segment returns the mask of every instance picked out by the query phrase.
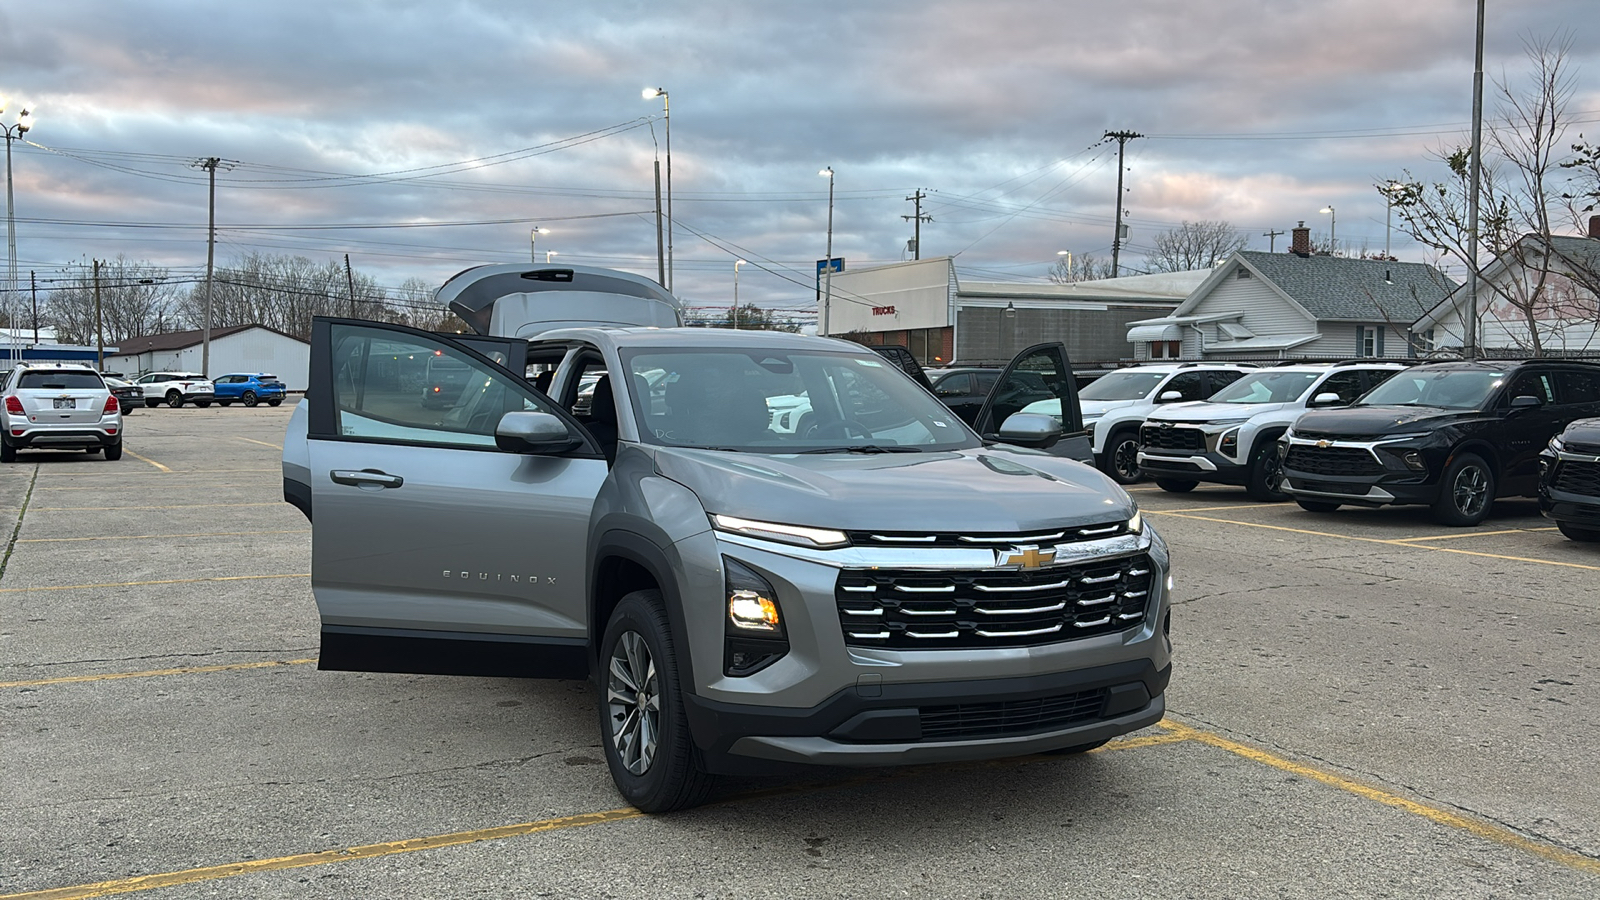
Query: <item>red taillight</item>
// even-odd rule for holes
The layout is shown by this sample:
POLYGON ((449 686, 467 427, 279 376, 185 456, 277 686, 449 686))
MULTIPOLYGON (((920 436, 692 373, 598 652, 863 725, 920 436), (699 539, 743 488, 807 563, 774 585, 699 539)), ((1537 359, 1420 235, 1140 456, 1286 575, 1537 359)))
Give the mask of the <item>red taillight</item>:
POLYGON ((22 415, 25 411, 18 397, 14 395, 6 396, 5 403, 5 407, 8 413, 22 415))
POLYGON ((105 404, 103 413, 113 413, 119 411, 119 404, 115 395, 109 395, 105 404))
POLYGON ((106 428, 105 430, 108 435, 114 435, 118 432, 116 428, 112 427, 113 428, 106 428))
POLYGON ((441 388, 437 386, 433 387, 433 393, 439 393, 441 392, 441 388))

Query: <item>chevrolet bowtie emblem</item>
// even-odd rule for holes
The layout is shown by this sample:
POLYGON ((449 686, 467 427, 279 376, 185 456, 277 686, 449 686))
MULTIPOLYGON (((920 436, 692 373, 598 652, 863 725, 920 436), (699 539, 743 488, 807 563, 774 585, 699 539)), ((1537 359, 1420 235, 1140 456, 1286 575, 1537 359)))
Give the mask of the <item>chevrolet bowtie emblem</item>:
POLYGON ((1004 557, 1000 565, 1009 566, 1019 566, 1024 569, 1036 569, 1055 561, 1056 551, 1052 549, 1042 551, 1036 547, 1027 547, 1017 549, 1004 557))
POLYGON ((1321 449, 1326 449, 1332 446, 1332 441, 1323 439, 1316 442, 1316 446, 1321 449))

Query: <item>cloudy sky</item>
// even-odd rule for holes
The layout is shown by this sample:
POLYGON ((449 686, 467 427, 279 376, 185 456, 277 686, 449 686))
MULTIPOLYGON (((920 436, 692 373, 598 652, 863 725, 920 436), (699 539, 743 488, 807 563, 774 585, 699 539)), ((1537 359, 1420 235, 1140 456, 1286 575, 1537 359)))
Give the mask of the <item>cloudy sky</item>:
MULTIPOLYGON (((364 2, 193 3, 171 0, 0 2, 0 89, 8 125, 23 105, 33 110, 33 130, 14 147, 16 244, 22 283, 95 257, 151 261, 184 278, 204 270, 207 186, 194 160, 217 156, 218 264, 255 252, 341 260, 394 289, 413 276, 435 284, 469 265, 542 259, 656 273, 653 162, 667 150, 661 99, 641 99, 645 86, 669 90, 675 291, 693 306, 727 305, 738 258, 740 300, 782 309, 811 305, 814 270, 827 242, 829 165, 836 172, 832 246, 851 269, 905 259, 913 192, 923 190, 922 256, 955 255, 967 277, 1040 282, 1060 251, 1110 257, 1117 169, 1110 129, 1147 135, 1127 144, 1125 266, 1139 267, 1155 235, 1185 220, 1228 220, 1261 249, 1301 219, 1325 234, 1333 205, 1340 247, 1384 247, 1386 210, 1373 182, 1410 171, 1437 178, 1430 151, 1464 139, 1471 111, 1473 0, 1018 0, 887 2, 364 2)), ((1574 131, 1600 131, 1600 20, 1593 0, 1488 0, 1486 67, 1489 78, 1522 76, 1525 43, 1563 34, 1572 47, 1574 131)), ((1393 251, 1404 260, 1431 259, 1397 234, 1393 251)))

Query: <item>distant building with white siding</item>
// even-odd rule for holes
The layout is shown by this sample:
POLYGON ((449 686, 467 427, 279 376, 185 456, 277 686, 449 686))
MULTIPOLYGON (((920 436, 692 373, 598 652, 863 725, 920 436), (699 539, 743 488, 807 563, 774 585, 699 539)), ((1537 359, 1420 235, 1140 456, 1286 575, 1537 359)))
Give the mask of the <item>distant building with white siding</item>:
MULTIPOLYGON (((309 342, 258 324, 211 329, 210 365, 206 375, 211 378, 232 373, 269 373, 277 375, 291 391, 305 391, 309 376, 309 342)), ((204 336, 199 329, 125 339, 119 342, 117 354, 106 356, 105 368, 109 371, 119 371, 131 377, 149 372, 168 371, 201 372, 204 336)))

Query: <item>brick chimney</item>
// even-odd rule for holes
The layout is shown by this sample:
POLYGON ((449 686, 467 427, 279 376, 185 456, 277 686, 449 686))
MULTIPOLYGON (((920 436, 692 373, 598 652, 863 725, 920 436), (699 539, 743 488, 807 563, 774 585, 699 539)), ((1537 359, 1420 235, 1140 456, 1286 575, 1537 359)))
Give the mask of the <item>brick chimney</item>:
POLYGON ((1290 247, 1290 252, 1301 257, 1309 257, 1312 253, 1310 234, 1310 230, 1301 220, 1292 231, 1292 239, 1290 247))
POLYGON ((1600 239, 1600 215, 1593 215, 1589 218, 1588 225, 1588 237, 1592 239, 1600 239))

